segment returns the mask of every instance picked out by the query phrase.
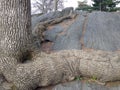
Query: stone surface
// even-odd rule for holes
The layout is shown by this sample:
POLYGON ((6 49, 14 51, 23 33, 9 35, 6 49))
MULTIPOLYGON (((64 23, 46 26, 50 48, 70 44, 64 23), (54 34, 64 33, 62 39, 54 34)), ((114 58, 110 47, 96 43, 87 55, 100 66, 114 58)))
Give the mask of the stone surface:
POLYGON ((74 9, 73 7, 68 7, 64 9, 63 8, 62 13, 64 15, 68 15, 73 13, 74 9))
MULTIPOLYGON (((54 28, 48 28, 47 31, 44 32, 44 36, 46 40, 52 41, 54 43, 52 47, 53 50, 62 50, 79 49, 85 49, 83 48, 92 49, 110 51, 115 51, 120 50, 120 15, 118 12, 114 13, 104 12, 94 12, 90 13, 82 11, 75 11, 73 12, 78 14, 78 15, 71 24, 68 24, 67 27, 63 26, 67 23, 69 23, 70 20, 65 20, 59 24, 56 24, 52 26, 54 28)), ((37 17, 36 21, 34 18, 33 16, 33 19, 36 23, 41 22, 48 20, 50 20, 61 17, 71 12, 72 8, 67 8, 61 11, 61 12, 59 11, 47 14, 37 17)))
POLYGON ((45 39, 46 39, 53 42, 54 43, 52 48, 54 49, 52 50, 64 50, 75 49, 79 49, 77 50, 81 49, 81 45, 80 40, 82 36, 82 32, 83 26, 87 13, 88 12, 84 12, 80 14, 76 17, 78 18, 73 19, 75 20, 71 22, 73 23, 67 25, 67 28, 65 25, 66 23, 70 23, 71 21, 69 20, 65 21, 64 20, 62 25, 60 24, 54 25, 52 29, 47 29, 49 30, 45 31, 45 37, 44 35, 45 39))
POLYGON ((89 83, 80 81, 72 81, 74 82, 65 83, 54 86, 44 88, 38 89, 36 90, 120 90, 120 83, 119 85, 117 84, 116 83, 117 82, 115 82, 109 85, 110 86, 105 86, 93 83, 89 83), (115 83, 116 85, 114 86, 113 84, 115 83))
POLYGON ((53 49, 56 50, 63 50, 67 49, 65 50, 69 49, 67 50, 72 49, 81 49, 80 39, 82 34, 82 26, 84 19, 84 17, 80 15, 81 16, 77 16, 79 17, 75 20, 75 22, 70 25, 67 29, 65 34, 61 35, 58 36, 54 42, 53 49))
POLYGON ((85 45, 87 48, 91 48, 99 50, 103 50, 112 51, 119 50, 120 48, 120 15, 116 13, 99 12, 94 12, 90 14, 89 13, 88 20, 86 30, 84 37, 84 41, 85 45))
POLYGON ((57 12, 51 12, 46 14, 40 15, 33 15, 32 18, 32 28, 34 28, 37 23, 42 22, 44 21, 53 19, 58 18, 63 16, 61 12, 59 11, 55 11, 57 12))
MULTIPOLYGON (((86 83, 78 81, 74 81, 76 82, 72 82, 58 85, 52 89, 55 90, 108 90, 110 89, 104 86, 91 83, 86 83)), ((117 90, 117 89, 116 88, 116 90, 117 90)))
MULTIPOLYGON (((87 15, 87 12, 76 12, 79 14, 73 23, 67 28, 66 29, 66 33, 62 35, 57 35, 57 36, 56 40, 51 40, 54 42, 53 49, 54 50, 60 50, 77 49, 82 49, 81 46, 81 44, 83 44, 85 48, 100 50, 111 51, 115 51, 120 50, 120 19, 120 15, 117 13, 98 12, 88 13, 87 15), (83 37, 83 41, 82 42, 80 41, 83 37), (84 30, 84 34, 83 32, 84 30)), ((48 33, 54 34, 52 30, 48 33)), ((51 35, 51 39, 53 36, 55 35, 51 35)), ((58 30, 59 32, 59 29, 58 30)))
POLYGON ((45 39, 51 41, 53 41, 53 43, 56 39, 58 34, 62 32, 63 32, 64 28, 60 26, 54 26, 53 28, 44 32, 45 39))
POLYGON ((39 15, 33 15, 31 19, 32 21, 32 30, 34 28, 37 23, 42 22, 49 20, 51 20, 57 18, 58 18, 68 15, 72 13, 73 9, 72 7, 68 7, 70 8, 66 8, 61 11, 57 11, 48 13, 47 14, 39 15))

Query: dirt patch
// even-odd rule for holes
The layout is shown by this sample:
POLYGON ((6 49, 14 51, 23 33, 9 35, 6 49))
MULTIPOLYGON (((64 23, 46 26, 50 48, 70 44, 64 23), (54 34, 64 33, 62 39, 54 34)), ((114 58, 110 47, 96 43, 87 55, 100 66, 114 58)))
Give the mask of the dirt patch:
POLYGON ((47 41, 43 41, 41 44, 41 50, 44 52, 49 53, 53 50, 52 49, 53 42, 47 41))

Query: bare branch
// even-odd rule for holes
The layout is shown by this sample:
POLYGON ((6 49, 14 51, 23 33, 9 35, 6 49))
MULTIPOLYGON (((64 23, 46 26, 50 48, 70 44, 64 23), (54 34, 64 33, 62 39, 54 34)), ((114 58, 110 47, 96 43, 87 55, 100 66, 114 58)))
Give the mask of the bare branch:
MULTIPOLYGON (((33 7, 34 7, 40 11, 42 13, 47 13, 53 11, 54 11, 55 6, 54 8, 55 2, 55 0, 36 0, 34 4, 33 2, 33 7)), ((62 9, 63 9, 64 5, 62 4, 64 3, 63 0, 56 0, 57 2, 56 1, 57 6, 56 4, 57 10, 62 9)))

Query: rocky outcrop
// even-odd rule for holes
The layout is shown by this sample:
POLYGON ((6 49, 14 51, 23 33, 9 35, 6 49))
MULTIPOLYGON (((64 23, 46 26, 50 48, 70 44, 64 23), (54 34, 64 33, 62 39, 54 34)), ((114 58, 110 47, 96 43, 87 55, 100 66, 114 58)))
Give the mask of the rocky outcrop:
MULTIPOLYGON (((32 27, 35 27, 36 24, 37 26, 37 23, 42 22, 49 20, 56 19, 57 18, 64 17, 65 16, 73 13, 73 7, 68 7, 70 8, 66 8, 61 11, 57 11, 48 13, 47 14, 39 15, 32 15, 32 27)), ((32 28, 32 29, 33 29, 34 28, 32 28)))
POLYGON ((84 39, 85 47, 90 48, 92 48, 98 50, 100 49, 101 50, 113 51, 118 50, 120 49, 120 14, 116 13, 112 13, 100 12, 94 12, 90 14, 89 13, 88 20, 86 30, 84 37, 84 39))
MULTIPOLYGON (((94 49, 99 50, 112 51, 116 51, 120 49, 120 17, 119 13, 99 12, 93 12, 91 13, 79 11, 74 11, 74 13, 72 13, 72 15, 76 13, 77 15, 78 13, 77 17, 70 19, 64 20, 61 22, 53 25, 49 25, 46 27, 46 31, 44 32, 44 36, 45 40, 46 40, 50 41, 54 43, 52 46, 52 50, 63 50, 78 49, 76 50, 83 49, 94 49)), ((51 20, 53 21, 60 17, 52 17, 52 20, 51 18, 43 19, 46 20, 51 20)), ((66 14, 64 9, 61 13, 62 13, 61 17, 66 14)), ((66 13, 68 13, 67 10, 66 8, 66 13)))
MULTIPOLYGON (((73 11, 75 12, 66 16, 67 18, 67 19, 62 16, 57 18, 51 19, 49 19, 45 21, 41 21, 38 25, 39 26, 45 26, 45 28, 43 32, 42 33, 45 42, 42 42, 41 45, 43 51, 55 51, 64 50, 62 51, 49 54, 41 54, 41 55, 40 59, 44 58, 46 60, 51 57, 47 55, 51 55, 53 57, 50 61, 52 60, 56 62, 56 60, 62 58, 62 59, 57 61, 63 62, 62 61, 67 63, 67 64, 62 66, 68 66, 73 64, 72 68, 68 68, 76 75, 72 75, 75 76, 75 77, 71 77, 68 79, 73 80, 76 76, 77 75, 92 77, 97 77, 97 79, 104 82, 109 81, 113 81, 120 80, 119 77, 119 72, 120 74, 119 67, 119 53, 117 52, 105 52, 108 51, 119 51, 120 47, 120 20, 120 14, 116 12, 115 13, 101 12, 92 12, 92 13, 77 11, 73 11), (79 69, 80 69, 79 74, 76 73, 78 68, 76 69, 76 66, 80 66, 79 69), (114 71, 115 75, 112 75, 114 71), (68 18, 70 16, 72 18, 68 18), (75 51, 72 49, 76 49, 75 51), (71 62, 71 63, 68 62, 72 61, 71 62), (80 65, 77 64, 80 63, 80 65), (72 55, 73 57, 70 56, 72 55)), ((58 86, 54 88, 57 89, 62 89, 65 87, 58 86)), ((58 77, 56 80, 59 80, 58 77)), ((67 76, 68 77, 72 74, 67 76)), ((106 87, 102 87, 105 88, 106 90, 106 87)), ((55 68, 56 70, 56 65, 55 68)))
POLYGON ((36 45, 39 46, 40 46, 40 42, 42 42, 47 41, 45 40, 52 41, 48 39, 53 38, 54 39, 55 38, 58 33, 59 32, 61 32, 66 28, 61 29, 61 26, 56 27, 58 26, 56 26, 55 29, 51 31, 53 31, 53 32, 47 32, 48 28, 51 28, 52 26, 61 24, 62 23, 65 21, 68 21, 73 19, 78 15, 76 13, 72 14, 71 13, 70 9, 69 12, 70 14, 62 16, 62 17, 57 18, 53 19, 48 19, 50 20, 40 22, 33 28, 32 32, 34 39, 36 45), (54 34, 54 32, 56 33, 56 35, 52 35, 54 34), (51 33, 52 36, 48 36, 51 35, 48 33, 51 33), (61 31, 58 30, 63 30, 61 31), (54 30, 56 30, 55 32, 54 30))

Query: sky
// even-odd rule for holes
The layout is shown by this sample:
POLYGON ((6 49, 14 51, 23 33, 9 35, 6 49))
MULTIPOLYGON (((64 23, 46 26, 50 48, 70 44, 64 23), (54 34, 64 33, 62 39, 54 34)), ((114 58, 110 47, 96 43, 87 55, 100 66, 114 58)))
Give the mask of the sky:
MULTIPOLYGON (((72 7, 76 8, 78 5, 78 3, 76 2, 81 1, 85 1, 83 0, 66 0, 66 2, 64 4, 65 7, 72 7)), ((90 0, 86 0, 89 5, 92 5, 92 1, 90 0)))
MULTIPOLYGON (((64 3, 64 7, 72 7, 76 8, 78 5, 78 3, 76 2, 81 1, 85 1, 83 0, 64 0, 65 2, 64 3)), ((90 0, 85 0, 87 1, 89 5, 92 5, 92 1, 90 0)), ((36 11, 34 10, 36 9, 32 7, 32 12, 36 11)), ((31 0, 31 3, 34 3, 34 0, 31 0)))

